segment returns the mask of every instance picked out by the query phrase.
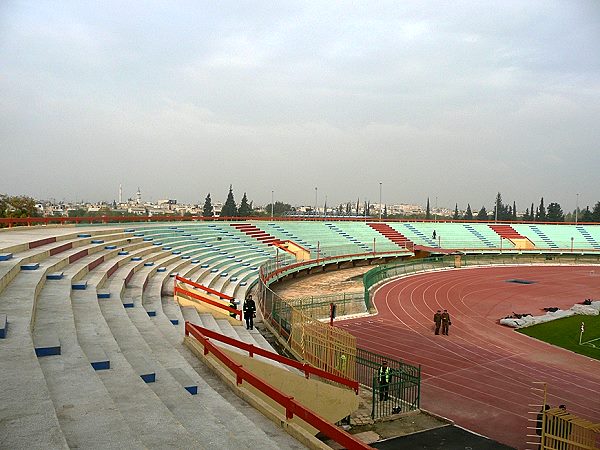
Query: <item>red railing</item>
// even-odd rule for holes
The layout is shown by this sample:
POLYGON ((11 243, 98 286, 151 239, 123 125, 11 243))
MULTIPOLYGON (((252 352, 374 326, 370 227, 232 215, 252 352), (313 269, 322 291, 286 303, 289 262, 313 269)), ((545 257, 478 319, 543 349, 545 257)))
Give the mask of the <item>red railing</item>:
POLYGON ((232 317, 239 316, 240 322, 242 319, 242 311, 224 304, 212 299, 191 291, 189 291, 178 286, 175 281, 174 290, 174 295, 180 294, 191 297, 204 303, 209 304, 226 312, 235 315, 232 317))
POLYGON ((259 347, 229 337, 194 324, 187 322, 185 323, 189 325, 202 333, 205 337, 217 340, 224 343, 234 346, 248 352, 250 357, 256 354, 289 366, 304 372, 306 378, 309 378, 310 374, 320 377, 352 389, 358 394, 359 384, 357 381, 336 375, 308 364, 299 362, 295 360, 285 357, 277 353, 271 352, 259 347))
POLYGON ((196 288, 217 296, 223 299, 228 300, 232 300, 235 298, 230 296, 210 288, 202 285, 193 281, 180 276, 176 274, 175 280, 192 286, 196 288))
MULTIPOLYGON (((28 226, 35 225, 62 224, 124 223, 133 222, 175 222, 206 221, 232 221, 236 222, 243 221, 315 221, 366 222, 400 222, 449 223, 496 223, 490 220, 485 221, 441 218, 433 219, 404 218, 400 219, 369 217, 334 217, 328 216, 306 217, 298 217, 290 216, 273 218, 266 216, 233 217, 176 216, 169 215, 167 216, 101 216, 79 217, 32 217, 10 218, 0 218, 0 225, 12 226, 17 225, 24 225, 28 226)), ((576 222, 528 222, 504 220, 500 223, 574 225, 576 222)), ((598 225, 594 222, 578 222, 579 225, 598 225)))
MULTIPOLYGON (((211 353, 236 375, 236 384, 240 385, 245 381, 276 402, 285 409, 287 419, 292 419, 295 415, 333 440, 348 449, 369 449, 373 448, 331 423, 320 416, 280 390, 274 387, 257 377, 232 359, 217 346, 213 344, 205 333, 209 331, 201 327, 196 326, 186 321, 185 326, 185 336, 191 335, 201 343, 204 349, 204 355, 211 353)), ((239 347, 241 342, 231 339, 239 347)), ((211 338, 215 338, 218 333, 214 333, 211 338)), ((255 346, 254 353, 259 354, 255 346)))

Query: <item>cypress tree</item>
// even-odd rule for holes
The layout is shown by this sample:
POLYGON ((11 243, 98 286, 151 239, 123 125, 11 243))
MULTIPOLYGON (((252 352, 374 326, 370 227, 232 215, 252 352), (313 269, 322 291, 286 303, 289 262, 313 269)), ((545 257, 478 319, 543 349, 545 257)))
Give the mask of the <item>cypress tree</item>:
POLYGON ((239 216, 244 217, 248 217, 252 215, 252 208, 248 201, 246 193, 244 191, 244 194, 240 204, 238 214, 239 212, 239 216))
POLYGON ((540 206, 539 204, 538 212, 536 216, 536 220, 543 221, 547 220, 546 210, 544 206, 544 201, 543 196, 540 201, 540 206))
POLYGON ((230 185, 229 192, 225 204, 224 204, 220 215, 223 217, 234 217, 238 216, 237 206, 236 205, 232 189, 232 185, 230 185))
POLYGON ((473 216, 472 211, 469 203, 467 206, 467 208, 464 217, 465 220, 473 220, 473 216))
POLYGON ((427 201, 426 210, 426 214, 425 219, 427 219, 427 220, 431 219, 430 205, 430 201, 428 196, 427 201))
POLYGON ((482 221, 487 221, 488 219, 488 215, 485 206, 482 206, 482 207, 478 213, 477 216, 477 220, 482 221))
POLYGON ((453 220, 458 220, 459 218, 459 213, 457 203, 455 205, 455 209, 453 217, 453 220))
POLYGON ((213 217, 214 215, 214 210, 212 205, 210 193, 209 192, 206 198, 205 197, 205 202, 203 208, 203 217, 213 217))

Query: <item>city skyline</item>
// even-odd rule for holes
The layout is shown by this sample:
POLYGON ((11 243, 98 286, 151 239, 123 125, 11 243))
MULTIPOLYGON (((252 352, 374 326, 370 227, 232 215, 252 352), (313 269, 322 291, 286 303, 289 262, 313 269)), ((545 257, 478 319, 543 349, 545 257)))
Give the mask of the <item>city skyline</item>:
POLYGON ((245 190, 257 205, 270 203, 272 194, 288 203, 312 205, 318 186, 319 203, 338 204, 356 197, 378 203, 382 183, 382 201, 422 204, 437 197, 439 205, 477 208, 492 205, 497 192, 520 209, 541 199, 560 203, 565 211, 594 204, 600 197, 600 184, 596 182, 600 158, 600 4, 593 0, 533 2, 511 1, 490 4, 478 2, 359 2, 349 5, 302 2, 287 5, 265 2, 213 4, 209 3, 45 3, 5 2, 0 8, 0 89, 0 154, 4 169, 0 181, 0 193, 71 199, 112 199, 119 183, 134 193, 139 185, 147 198, 171 197, 187 203, 201 203, 208 192, 219 197, 233 184, 238 202, 245 190))

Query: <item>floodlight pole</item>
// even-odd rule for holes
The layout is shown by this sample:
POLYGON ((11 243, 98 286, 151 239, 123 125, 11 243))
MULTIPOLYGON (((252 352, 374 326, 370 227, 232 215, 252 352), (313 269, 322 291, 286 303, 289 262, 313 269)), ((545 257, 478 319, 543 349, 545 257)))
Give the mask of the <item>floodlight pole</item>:
POLYGON ((379 182, 379 221, 381 221, 382 217, 382 182, 379 182))
POLYGON ((314 202, 315 208, 315 218, 317 215, 317 210, 318 194, 318 187, 315 187, 315 204, 314 202))
POLYGON ((579 201, 578 202, 579 197, 579 193, 577 193, 576 196, 576 203, 575 218, 575 222, 576 226, 578 222, 578 217, 579 201))
POLYGON ((271 194, 272 199, 271 206, 271 219, 273 219, 274 215, 274 190, 272 190, 271 194))

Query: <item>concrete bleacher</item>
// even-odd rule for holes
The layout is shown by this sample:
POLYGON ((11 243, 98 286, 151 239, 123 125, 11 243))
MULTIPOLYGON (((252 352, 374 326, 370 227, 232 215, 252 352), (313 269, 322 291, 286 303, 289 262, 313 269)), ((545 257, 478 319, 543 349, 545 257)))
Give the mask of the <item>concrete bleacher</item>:
MULTIPOLYGON (((150 223, 82 227, 18 229, 0 232, 0 399, 0 447, 13 448, 57 448, 82 447, 115 448, 304 448, 232 393, 182 343, 185 319, 272 352, 271 347, 261 333, 202 312, 190 305, 178 305, 173 298, 174 272, 241 300, 257 280, 259 265, 278 253, 277 249, 225 223, 194 222, 174 225, 150 223), (27 264, 37 265, 36 270, 21 270, 27 264), (231 424, 236 423, 236 433, 231 433, 231 424)), ((318 244, 323 256, 332 247, 357 253, 371 251, 373 237, 378 251, 395 251, 399 248, 363 222, 255 222, 255 226, 281 240, 291 240, 312 249, 313 258, 318 244)), ((497 251, 501 240, 487 224, 409 222, 389 224, 420 245, 450 248, 497 251), (432 240, 433 228, 441 239, 432 240)), ((571 236, 576 249, 595 250, 600 242, 600 227, 591 225, 512 224, 516 231, 535 242, 536 248, 563 249, 571 246, 571 236)))
MULTIPOLYGON (((41 441, 46 448, 88 447, 121 448, 226 448, 250 446, 261 448, 304 448, 264 418, 248 417, 240 411, 239 399, 222 397, 198 375, 197 359, 181 345, 182 332, 163 311, 162 304, 178 308, 168 296, 165 303, 161 291, 171 269, 182 270, 191 263, 190 255, 167 254, 140 236, 110 246, 105 239, 94 239, 97 249, 77 256, 81 248, 67 249, 52 256, 40 257, 37 270, 20 271, 24 258, 47 252, 54 242, 34 250, 12 251, 12 256, 3 260, 0 269, 6 282, 0 295, 0 316, 9 318, 10 328, 0 346, 0 369, 4 375, 0 390, 4 402, 0 411, 0 441, 9 448, 36 448, 41 441), (34 341, 60 343, 60 354, 36 357, 34 341), (159 263, 169 268, 158 283, 151 283, 159 263), (121 298, 130 294, 135 308, 124 309, 121 298), (244 432, 233 434, 230 430, 231 420, 242 425, 244 432), (144 309, 150 305, 157 308, 157 314, 150 318, 144 309), (152 372, 154 383, 146 383, 140 376, 152 372), (144 248, 133 248, 132 241, 144 243, 144 248), (108 293, 108 297, 98 298, 100 292, 108 293), (157 291, 150 296, 145 292, 149 289, 157 291), (20 269, 8 276, 14 266, 20 269), (5 374, 12 380, 4 383, 5 374)), ((7 246, 0 240, 0 249, 7 246)))

